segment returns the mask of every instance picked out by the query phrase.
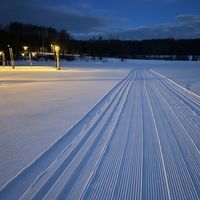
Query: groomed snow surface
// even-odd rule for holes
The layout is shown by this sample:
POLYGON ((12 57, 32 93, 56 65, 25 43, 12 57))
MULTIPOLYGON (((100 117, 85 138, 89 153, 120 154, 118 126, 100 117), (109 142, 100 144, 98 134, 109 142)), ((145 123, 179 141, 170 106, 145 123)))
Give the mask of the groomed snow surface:
MULTIPOLYGON (((19 69, 14 72, 10 68, 0 71, 1 80, 0 91, 2 97, 0 101, 1 110, 0 117, 0 156, 1 161, 0 168, 1 184, 0 199, 153 199, 185 199, 193 200, 200 199, 200 97, 169 79, 164 74, 168 72, 166 68, 158 67, 156 62, 154 68, 150 65, 145 68, 140 62, 133 62, 132 70, 129 62, 124 65, 118 63, 116 68, 108 67, 80 68, 67 68, 61 71, 56 71, 50 68, 44 70, 34 69, 30 72, 28 68, 19 69), (161 75, 160 71, 166 72, 161 75)), ((144 64, 149 65, 145 60, 144 64)))

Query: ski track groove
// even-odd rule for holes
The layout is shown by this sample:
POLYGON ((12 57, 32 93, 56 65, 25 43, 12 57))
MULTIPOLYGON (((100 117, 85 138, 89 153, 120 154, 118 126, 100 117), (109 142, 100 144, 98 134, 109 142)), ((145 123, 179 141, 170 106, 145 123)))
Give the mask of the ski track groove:
MULTIPOLYGON (((122 158, 122 156, 120 157, 115 158, 117 159, 117 163, 120 163, 116 170, 118 171, 120 167, 122 158)), ((112 187, 109 188, 113 188, 113 183, 114 185, 113 181, 114 183, 113 178, 114 178, 112 175, 111 179, 112 178, 110 181, 111 184, 112 182, 112 187)), ((110 170, 107 166, 105 169, 105 173, 106 172, 110 173, 110 170)), ((123 141, 124 146, 126 145, 127 137, 126 135, 126 138, 124 142, 123 141)), ((100 177, 102 178, 101 181, 102 179, 102 183, 103 185, 103 180, 104 180, 105 176, 100 177)), ((102 197, 104 195, 105 196, 105 193, 102 193, 102 196, 100 197, 101 199, 105 197, 102 197)), ((125 147, 121 147, 122 151, 125 149, 123 148, 125 147)), ((108 193, 106 194, 110 195, 112 194, 108 193)), ((96 196, 100 196, 98 195, 100 194, 96 195, 96 196)), ((107 198, 109 197, 107 196, 106 196, 107 198)), ((113 151, 112 153, 114 153, 113 151)), ((84 197, 83 198, 84 200, 84 197)), ((87 200, 87 197, 86 198, 87 200)))
MULTIPOLYGON (((165 135, 169 137, 164 139, 164 136, 162 137, 165 142, 163 142, 163 147, 166 142, 173 142, 176 144, 171 144, 172 148, 177 146, 177 148, 176 152, 172 152, 171 155, 171 159, 175 158, 174 159, 174 161, 169 163, 174 163, 176 164, 179 160, 178 164, 174 166, 174 169, 176 169, 180 172, 177 174, 182 174, 179 178, 183 180, 178 180, 176 184, 175 181, 174 176, 172 176, 172 180, 170 185, 172 186, 172 191, 173 189, 173 183, 175 189, 179 184, 181 188, 182 186, 182 191, 179 192, 175 191, 173 199, 197 199, 198 197, 196 189, 199 187, 194 188, 194 187, 191 176, 185 162, 185 157, 183 156, 183 152, 181 149, 180 145, 178 145, 177 137, 175 137, 175 134, 171 124, 170 123, 169 119, 166 115, 166 113, 164 110, 164 105, 160 103, 162 99, 166 102, 163 97, 159 98, 158 97, 160 96, 156 87, 151 84, 151 88, 152 100, 154 97, 156 103, 157 103, 155 107, 157 106, 163 110, 158 113, 163 113, 163 117, 165 117, 166 123, 162 120, 163 125, 164 124, 168 124, 169 130, 171 130, 166 133, 171 133, 171 137, 170 139, 170 135, 167 134, 165 135), (185 182, 187 181, 189 182, 183 190, 184 185, 180 184, 185 182), (175 196, 178 194, 182 194, 184 196, 175 196), (176 167, 179 165, 183 167, 181 168, 176 167), (187 176, 186 180, 182 179, 187 176), (191 195, 189 191, 193 191, 191 193, 191 195), (192 187, 189 189, 187 188, 192 187), (157 105, 159 104, 160 106, 157 105)), ((171 112, 174 114, 176 119, 177 117, 176 115, 168 104, 167 107, 169 107, 171 112)), ((192 171, 193 171, 197 173, 199 172, 193 168, 192 171)), ((167 147, 168 152, 169 154, 171 149, 167 147)), ((171 175, 173 168, 169 170, 171 175)), ((200 186, 198 182, 198 180, 194 181, 200 186)), ((178 120, 176 122, 180 123, 178 120)))
MULTIPOLYGON (((169 117, 166 116, 166 112, 165 115, 167 122, 172 134, 172 136, 179 150, 179 151, 176 152, 179 153, 180 151, 180 157, 184 158, 183 159, 184 165, 186 166, 186 170, 190 176, 189 180, 195 180, 190 182, 191 185, 195 184, 195 189, 194 193, 199 194, 200 192, 200 181, 195 174, 199 174, 199 168, 200 164, 199 153, 198 149, 196 149, 196 145, 191 141, 189 136, 188 134, 188 130, 186 130, 182 125, 182 127, 185 132, 186 137, 182 137, 178 136, 174 129, 174 128, 170 122, 169 117), (191 152, 190 159, 194 162, 190 162, 186 161, 188 160, 187 152, 189 150, 185 147, 189 147, 187 146, 191 146, 190 151, 191 152), (187 139, 188 137, 189 141, 187 143, 187 139), (181 145, 181 144, 185 144, 186 145, 181 145)), ((174 115, 177 120, 177 122, 183 125, 182 122, 180 122, 177 115, 174 111, 170 105, 162 95, 163 94, 159 94, 158 89, 154 87, 154 91, 156 91, 157 95, 155 96, 160 96, 161 98, 159 99, 164 101, 167 106, 170 110, 170 114, 171 112, 173 116, 174 115)), ((160 108, 161 106, 164 114, 164 109, 163 105, 160 103, 160 108)), ((193 198, 191 197, 187 197, 191 199, 193 198)))
POLYGON ((0 200, 53 199, 62 200, 66 199, 97 200, 111 199, 116 200, 124 199, 130 200, 134 199, 139 200, 181 199, 185 200, 189 199, 194 200, 200 199, 200 97, 153 70, 133 69, 130 73, 115 86, 79 121, 35 160, 22 170, 6 184, 0 189, 0 200))
MULTIPOLYGON (((117 122, 119 122, 119 121, 121 118, 121 113, 123 112, 124 108, 124 107, 120 109, 120 113, 117 117, 117 120, 115 120, 115 122, 111 131, 111 133, 109 139, 103 149, 101 153, 100 159, 98 160, 94 170, 91 174, 91 176, 89 176, 89 178, 87 182, 84 187, 82 194, 81 192, 81 198, 79 199, 82 199, 85 194, 85 192, 87 189, 87 188, 95 175, 98 168, 99 164, 103 158, 104 155, 107 148, 109 144, 109 143, 113 137, 115 131, 117 126, 117 122)), ((124 104, 128 103, 127 102, 127 97, 126 100, 124 104)))
POLYGON ((144 78, 144 86, 146 95, 149 105, 151 112, 152 117, 154 126, 156 131, 156 134, 159 146, 160 153, 162 162, 163 169, 164 171, 164 175, 166 183, 167 189, 168 199, 171 200, 171 196, 169 186, 167 174, 166 170, 165 161, 163 156, 163 152, 160 140, 158 128, 156 123, 155 116, 152 106, 148 93, 146 87, 146 83, 144 78))
MULTIPOLYGON (((86 133, 86 136, 87 136, 82 143, 82 141, 78 143, 75 147, 77 149, 70 158, 69 161, 67 158, 64 162, 64 165, 62 165, 58 168, 58 174, 55 173, 55 176, 51 176, 49 180, 45 184, 33 199, 43 198, 49 190, 54 184, 55 181, 60 177, 63 172, 67 167, 72 162, 74 158, 78 153, 84 145, 90 138, 89 138, 90 136, 101 121, 105 115, 103 114, 107 114, 108 110, 111 107, 108 107, 102 114, 101 118, 97 121, 95 123, 86 133), (55 177, 54 181, 50 180, 54 178, 55 177), (59 171, 59 169, 60 169, 62 170, 59 171), (90 135, 87 135, 88 133, 90 135)), ((120 93, 119 99, 123 96, 123 95, 124 90, 121 95, 120 93)), ((73 176, 69 177, 72 178, 73 176)), ((119 103, 119 101, 116 102, 119 103)), ((97 135, 100 136, 100 135, 101 134, 97 135)), ((84 159, 84 154, 83 157, 84 159)), ((117 99, 116 97, 115 99, 117 99)), ((125 88, 126 90, 126 87, 125 88)), ((95 143, 94 144, 95 146, 95 143)))
MULTIPOLYGON (((116 132, 116 129, 118 125, 119 124, 115 123, 114 129, 112 131, 113 134, 111 136, 108 143, 107 144, 103 151, 103 153, 101 157, 101 159, 99 159, 98 164, 97 164, 95 169, 91 177, 90 178, 90 179, 85 187, 83 192, 81 196, 81 199, 83 199, 86 191, 89 186, 89 185, 93 179, 95 175, 97 170, 100 163, 101 161, 102 163, 103 158, 105 155, 105 153, 108 147, 109 143, 113 137, 115 132, 116 132)), ((124 112, 124 107, 121 109, 120 116, 118 116, 118 118, 116 122, 118 122, 120 121, 122 114, 123 110, 124 112)), ((126 99, 126 104, 127 102, 127 97, 126 99)))
MULTIPOLYGON (((164 88, 165 92, 168 92, 168 96, 170 94, 174 96, 175 99, 173 99, 174 103, 180 105, 177 107, 188 109, 186 110, 185 111, 185 117, 187 113, 187 116, 188 120, 192 121, 194 125, 195 126, 196 126, 200 135, 200 116, 198 115, 194 115, 194 110, 191 108, 193 107, 192 102, 189 102, 185 103, 181 98, 181 101, 177 101, 177 99, 180 100, 180 95, 178 95, 178 93, 173 91, 170 87, 170 85, 166 87, 166 81, 170 81, 167 78, 152 70, 151 71, 156 78, 160 81, 161 85, 158 86, 164 88), (190 113, 191 115, 193 117, 190 117, 190 113)), ((186 93, 190 94, 188 96, 194 95, 195 96, 195 100, 198 102, 200 101, 200 96, 197 95, 189 91, 185 91, 185 95, 186 93)), ((199 102, 198 104, 198 108, 195 108, 199 111, 197 112, 200 112, 200 107, 199 102)), ((180 90, 187 90, 179 86, 179 87, 177 86, 179 89, 180 90)))
MULTIPOLYGON (((123 93, 122 95, 117 103, 117 105, 113 108, 108 120, 106 120, 106 124, 104 121, 103 126, 103 127, 101 131, 99 132, 98 136, 103 136, 103 133, 105 133, 105 129, 108 127, 108 123, 112 120, 112 118, 114 115, 117 109, 118 106, 119 108, 119 103, 121 102, 123 106, 125 104, 122 102, 126 102, 126 98, 129 90, 132 84, 132 82, 130 82, 130 83, 126 89, 125 92, 126 92, 125 96, 123 93), (124 101, 122 101, 122 97, 124 97, 124 101)), ((65 192, 68 190, 69 190, 69 185, 67 182, 63 189, 60 193, 58 197, 56 198, 60 199, 64 199, 64 197, 66 197, 68 193, 65 192)), ((93 142, 94 147, 95 147, 99 139, 98 137, 96 142, 93 142)), ((79 169, 78 172, 74 172, 73 174, 75 175, 79 173, 80 173, 81 169, 79 169)), ((72 175, 71 175, 70 178, 74 176, 72 175)), ((83 161, 83 160, 84 159, 80 160, 83 161)))
MULTIPOLYGON (((195 122, 193 118, 192 120, 188 115, 188 113, 183 112, 183 110, 181 109, 183 105, 181 104, 179 105, 177 101, 176 101, 170 96, 174 94, 172 94, 168 92, 168 93, 163 89, 164 88, 160 86, 159 89, 160 87, 160 91, 161 89, 163 93, 167 96, 169 100, 168 101, 169 103, 172 102, 172 105, 174 109, 178 110, 179 113, 181 113, 182 117, 190 123, 197 132, 197 136, 199 137, 200 133, 200 129, 195 122)), ((185 107, 185 109, 188 109, 188 107, 185 107)), ((196 120, 200 120, 200 118, 198 119, 196 120)), ((175 96, 174 98, 176 98, 175 96)))
MULTIPOLYGON (((187 134, 189 138, 196 148, 199 153, 200 153, 198 146, 200 145, 200 137, 199 139, 200 132, 200 128, 196 126, 195 122, 191 120, 188 116, 185 115, 181 109, 177 104, 177 102, 173 101, 173 98, 165 91, 164 91, 163 87, 161 87, 163 92, 164 94, 165 92, 165 96, 169 97, 173 102, 173 105, 176 105, 174 109, 178 109, 178 110, 181 115, 187 122, 186 124, 185 122, 185 124, 180 121, 182 121, 180 117, 180 115, 175 114, 175 116, 178 120, 181 125, 187 133, 187 134), (188 132, 185 127, 187 125, 189 125, 190 124, 194 127, 190 127, 190 128, 194 128, 196 133, 191 136, 191 133, 188 132), (196 141, 197 143, 197 144, 195 143, 196 141), (192 139, 193 138, 195 139, 192 139)), ((169 100, 165 102, 167 102, 168 105, 170 101, 169 100)), ((160 79, 158 80, 162 82, 160 79)), ((199 117, 199 121, 200 123, 200 119, 199 117)), ((171 94, 174 95, 174 93, 171 94)), ((160 96, 162 96, 161 94, 160 96)), ((172 108, 171 110, 173 110, 172 108)), ((187 107, 187 104, 186 105, 187 107)))
MULTIPOLYGON (((140 93, 141 108, 142 114, 142 163, 141 178, 141 185, 140 198, 138 199, 142 200, 143 195, 142 190, 143 192, 144 178, 143 173, 144 175, 144 168, 145 170, 144 165, 144 147, 145 149, 144 144, 144 117, 143 119, 144 108, 142 98, 142 93, 140 93)), ((142 84, 140 79, 140 89, 141 91, 142 84)))
POLYGON ((138 155, 138 152, 140 152, 140 149, 143 148, 142 143, 142 132, 136 135, 138 126, 142 129, 142 116, 141 118, 142 112, 143 111, 139 110, 139 115, 138 112, 137 106, 141 107, 140 106, 140 102, 141 98, 140 89, 141 81, 139 80, 134 83, 140 86, 138 87, 136 86, 132 99, 135 99, 135 102, 132 103, 133 105, 131 110, 130 125, 128 133, 128 138, 125 151, 124 150, 124 155, 121 167, 120 172, 118 175, 116 184, 112 198, 113 199, 137 199, 141 196, 142 182, 142 154, 138 155), (137 153, 131 155, 130 152, 132 152, 134 151, 137 153), (135 168, 132 167, 133 164, 135 164, 135 168), (129 174, 133 174, 130 177, 129 174), (141 184, 138 183, 141 182, 141 184))
MULTIPOLYGON (((121 165, 121 164, 119 166, 117 170, 116 169, 116 174, 115 176, 111 176, 114 177, 110 181, 105 183, 105 182, 102 181, 106 178, 103 177, 107 177, 107 174, 109 174, 111 168, 108 166, 113 166, 112 162, 117 163, 118 159, 120 164, 121 163, 123 163, 124 155, 125 148, 127 147, 127 140, 128 136, 130 133, 130 128, 129 126, 125 129, 128 130, 129 130, 127 135, 123 136, 125 137, 125 141, 124 139, 122 150, 118 152, 119 155, 112 159, 112 154, 116 153, 115 152, 115 149, 111 149, 113 148, 110 146, 114 144, 110 144, 109 149, 113 151, 110 151, 110 153, 108 149, 107 156, 109 155, 109 157, 104 159, 105 160, 107 159, 108 162, 104 163, 103 173, 101 177, 98 177, 101 179, 98 181, 98 185, 106 184, 107 185, 112 182, 113 183, 112 186, 109 186, 109 190, 107 190, 107 193, 103 192, 104 189, 103 189, 100 191, 94 192, 96 191, 95 189, 92 195, 91 193, 88 197, 86 193, 85 195, 85 199, 108 199, 112 198, 117 180, 119 176, 121 165), (99 193, 101 193, 101 195, 99 198, 99 193), (121 155, 120 157, 120 152, 122 152, 121 155), (110 191, 112 192, 109 192, 110 191)), ((116 143, 112 141, 117 139, 116 135, 115 134, 115 138, 112 139, 111 143, 116 143)), ((98 173, 95 174, 98 174, 100 170, 98 168, 98 173)), ((105 188, 106 187, 101 186, 104 188, 105 188)), ((104 161, 102 160, 101 160, 102 162, 104 161)), ((96 182, 96 180, 93 181, 96 182)), ((130 125, 130 120, 129 123, 130 125)), ((130 112, 129 114, 131 114, 130 112)), ((115 197, 114 199, 116 199, 115 197)), ((119 136, 119 133, 118 134, 119 136)), ((102 170, 102 167, 101 168, 102 170)))
POLYGON ((188 95, 186 90, 183 91, 183 89, 180 85, 178 88, 178 86, 174 84, 172 86, 173 81, 170 80, 170 84, 169 81, 166 77, 162 76, 158 73, 152 70, 152 71, 155 75, 161 82, 164 85, 176 95, 181 100, 193 110, 199 117, 200 115, 200 103, 198 101, 200 100, 200 96, 197 101, 192 95, 198 96, 197 95, 192 93, 193 92, 188 91, 188 95))
MULTIPOLYGON (((120 164, 120 168, 117 175, 117 179, 114 186, 114 190, 112 194, 111 199, 127 199, 127 196, 130 190, 128 190, 128 186, 127 185, 128 181, 124 182, 129 178, 126 175, 126 170, 123 169, 123 165, 126 160, 126 154, 128 151, 129 140, 131 139, 132 125, 131 121, 133 120, 134 106, 132 105, 130 116, 129 123, 128 134, 126 136, 126 142, 125 146, 123 150, 123 153, 122 158, 120 164), (120 193, 118 189, 119 186, 119 188, 121 187, 122 192, 120 193), (122 182, 120 179, 120 178, 124 178, 122 182), (117 191, 118 193, 119 196, 117 196, 117 191), (123 173, 124 171, 124 175, 123 173)), ((129 161, 127 168, 128 169, 130 169, 130 163, 129 161)), ((129 197, 129 199, 133 199, 131 198, 129 197)), ((134 95, 136 93, 135 91, 134 95)), ((134 185, 131 186, 134 187, 134 185)), ((133 97, 134 99, 134 96, 133 97)))

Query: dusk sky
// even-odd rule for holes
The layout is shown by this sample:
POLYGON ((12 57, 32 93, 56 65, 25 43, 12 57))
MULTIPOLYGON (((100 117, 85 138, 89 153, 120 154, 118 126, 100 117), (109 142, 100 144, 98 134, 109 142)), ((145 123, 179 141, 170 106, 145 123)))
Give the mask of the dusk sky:
POLYGON ((0 24, 5 25, 11 22, 15 21, 53 27, 59 29, 64 29, 77 37, 81 37, 104 34, 108 35, 112 35, 121 39, 140 39, 163 38, 200 38, 200 0, 120 0, 103 0, 99 1, 93 0, 42 0, 44 1, 38 0, 1 0, 0 24))

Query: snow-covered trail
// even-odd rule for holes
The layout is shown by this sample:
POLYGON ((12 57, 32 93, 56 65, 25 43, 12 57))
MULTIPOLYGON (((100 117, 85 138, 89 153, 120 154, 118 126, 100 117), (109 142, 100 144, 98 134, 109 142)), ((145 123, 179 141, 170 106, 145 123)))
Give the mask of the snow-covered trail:
POLYGON ((110 91, 105 97, 62 137, 43 154, 18 174, 3 187, 0 192, 0 199, 100 199, 150 199, 154 200, 159 199, 186 199, 200 199, 200 97, 184 89, 172 81, 152 70, 136 70, 131 71, 126 77, 110 91))

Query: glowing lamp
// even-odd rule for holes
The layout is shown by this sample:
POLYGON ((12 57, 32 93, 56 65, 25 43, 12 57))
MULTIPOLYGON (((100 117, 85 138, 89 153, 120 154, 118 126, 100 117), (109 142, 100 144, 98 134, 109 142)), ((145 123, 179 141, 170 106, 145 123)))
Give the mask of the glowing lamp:
POLYGON ((32 57, 34 57, 38 54, 35 52, 30 53, 32 54, 32 57))
POLYGON ((60 51, 60 46, 56 45, 55 46, 55 50, 56 52, 60 51))
POLYGON ((24 51, 27 51, 28 50, 28 46, 23 46, 24 51))

